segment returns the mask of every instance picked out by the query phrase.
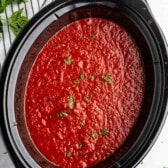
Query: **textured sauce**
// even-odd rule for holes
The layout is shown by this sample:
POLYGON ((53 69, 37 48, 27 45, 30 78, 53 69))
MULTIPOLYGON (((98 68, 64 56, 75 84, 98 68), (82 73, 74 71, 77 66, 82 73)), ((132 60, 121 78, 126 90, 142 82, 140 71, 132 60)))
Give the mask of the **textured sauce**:
POLYGON ((98 163, 116 152, 125 141, 131 132, 140 112, 144 94, 144 67, 139 49, 132 38, 126 30, 115 23, 111 21, 99 18, 86 18, 74 22, 64 27, 51 38, 40 51, 31 69, 27 83, 25 94, 25 115, 28 131, 33 143, 42 155, 48 160, 54 164, 61 167, 78 168, 88 167, 98 163))

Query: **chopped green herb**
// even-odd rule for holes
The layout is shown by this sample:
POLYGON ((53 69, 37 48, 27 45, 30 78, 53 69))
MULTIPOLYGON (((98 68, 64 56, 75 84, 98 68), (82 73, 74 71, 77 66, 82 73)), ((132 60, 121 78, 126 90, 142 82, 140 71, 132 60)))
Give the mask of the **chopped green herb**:
POLYGON ((90 100, 92 97, 92 95, 90 94, 85 97, 90 100))
POLYGON ((83 145, 83 144, 80 140, 78 143, 78 148, 81 149, 83 145))
POLYGON ((97 140, 98 138, 98 134, 95 132, 91 132, 90 136, 93 140, 97 140))
POLYGON ((59 118, 63 118, 68 116, 69 115, 65 112, 61 112, 57 114, 58 119, 59 118))
POLYGON ((90 77, 92 81, 96 78, 94 77, 96 76, 92 75, 90 77))
POLYGON ((82 128, 85 124, 85 122, 83 121, 82 122, 81 120, 80 125, 82 128))
POLYGON ((84 80, 85 76, 84 73, 81 73, 79 76, 81 80, 84 80))
POLYGON ((71 157, 71 151, 66 151, 66 157, 71 157))
POLYGON ((104 129, 101 131, 101 135, 104 136, 108 135, 109 132, 108 129, 104 129))
POLYGON ((69 108, 72 109, 74 108, 75 104, 74 96, 71 94, 69 97, 69 108))
POLYGON ((112 84, 113 82, 113 81, 109 75, 107 73, 105 76, 103 76, 104 81, 108 82, 106 83, 112 84))
POLYGON ((66 65, 71 65, 73 61, 72 59, 68 57, 69 58, 67 58, 64 60, 66 65))

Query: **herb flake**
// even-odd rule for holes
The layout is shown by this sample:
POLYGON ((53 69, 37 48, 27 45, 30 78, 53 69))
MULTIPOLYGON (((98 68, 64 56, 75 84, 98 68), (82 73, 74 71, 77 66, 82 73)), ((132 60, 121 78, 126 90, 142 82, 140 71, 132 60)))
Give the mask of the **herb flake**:
POLYGON ((82 122, 81 120, 80 125, 82 128, 85 124, 85 122, 83 121, 82 122))
POLYGON ((69 57, 64 60, 66 65, 71 65, 73 61, 73 60, 69 57))
POLYGON ((69 108, 72 110, 74 108, 75 104, 74 96, 71 94, 69 97, 69 108))
POLYGON ((90 136, 93 140, 97 140, 98 138, 98 134, 96 132, 92 132, 91 131, 90 136))
POLYGON ((92 99, 92 95, 90 94, 85 97, 90 100, 92 99))
POLYGON ((90 75, 90 79, 93 81, 95 78, 95 76, 94 75, 90 75))
POLYGON ((83 74, 82 72, 79 76, 81 80, 84 80, 85 78, 84 72, 83 74))
POLYGON ((107 73, 104 77, 103 75, 103 80, 110 84, 114 83, 113 82, 113 81, 109 75, 107 73))
POLYGON ((66 157, 71 157, 71 151, 66 151, 66 157))
POLYGON ((68 116, 69 115, 65 112, 61 112, 57 114, 58 119, 59 118, 63 118, 68 116))
POLYGON ((109 134, 109 133, 108 129, 103 129, 101 132, 101 136, 103 136, 103 137, 109 134))
POLYGON ((80 140, 78 143, 78 148, 81 149, 83 145, 83 144, 80 140))

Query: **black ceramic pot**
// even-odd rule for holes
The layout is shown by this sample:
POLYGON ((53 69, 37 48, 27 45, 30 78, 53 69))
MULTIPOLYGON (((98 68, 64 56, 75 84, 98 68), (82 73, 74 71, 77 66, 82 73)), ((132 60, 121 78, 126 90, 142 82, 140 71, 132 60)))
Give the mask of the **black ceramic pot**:
POLYGON ((39 12, 29 23, 20 34, 14 43, 9 52, 1 73, 0 88, 1 92, 0 96, 1 124, 5 141, 12 157, 17 168, 31 168, 45 167, 44 168, 54 167, 52 164, 43 158, 33 145, 27 131, 24 116, 24 92, 28 74, 35 59, 38 53, 46 42, 59 30, 66 25, 76 20, 89 17, 96 17, 105 18, 113 21, 126 29, 132 36, 138 45, 142 54, 145 67, 145 81, 146 79, 143 107, 136 125, 129 137, 120 149, 112 156, 93 167, 104 168, 110 167, 113 168, 128 168, 135 167, 152 147, 162 128, 167 114, 166 110, 167 106, 168 90, 168 57, 167 46, 163 35, 159 27, 152 16, 149 6, 145 0, 77 0, 57 0, 39 12))

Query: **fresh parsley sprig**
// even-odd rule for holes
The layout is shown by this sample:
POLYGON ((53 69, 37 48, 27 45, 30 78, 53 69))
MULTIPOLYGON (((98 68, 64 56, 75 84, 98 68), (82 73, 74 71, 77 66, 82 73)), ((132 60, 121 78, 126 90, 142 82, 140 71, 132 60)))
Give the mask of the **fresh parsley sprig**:
POLYGON ((8 24, 11 30, 14 34, 15 35, 17 36, 19 33, 27 23, 28 22, 28 18, 25 16, 23 16, 23 8, 13 13, 9 18, 5 19, 1 19, 1 25, 2 23, 2 22, 7 24, 7 26, 8 24))
POLYGON ((4 11, 8 5, 12 3, 12 0, 0 0, 0 13, 4 12, 4 11))
MULTIPOLYGON (((11 31, 15 34, 13 35, 18 35, 18 34, 21 30, 26 25, 28 21, 28 18, 27 17, 22 15, 23 9, 21 9, 17 11, 12 14, 8 19, 4 19, 0 17, 0 33, 3 33, 3 24, 6 24, 10 27, 11 31)), ((12 4, 13 2, 19 4, 23 2, 27 2, 27 0, 0 0, 0 13, 3 13, 8 5, 12 4)))
POLYGON ((15 2, 19 4, 23 2, 27 2, 27 0, 0 0, 0 13, 3 13, 7 6, 13 2, 15 2))

